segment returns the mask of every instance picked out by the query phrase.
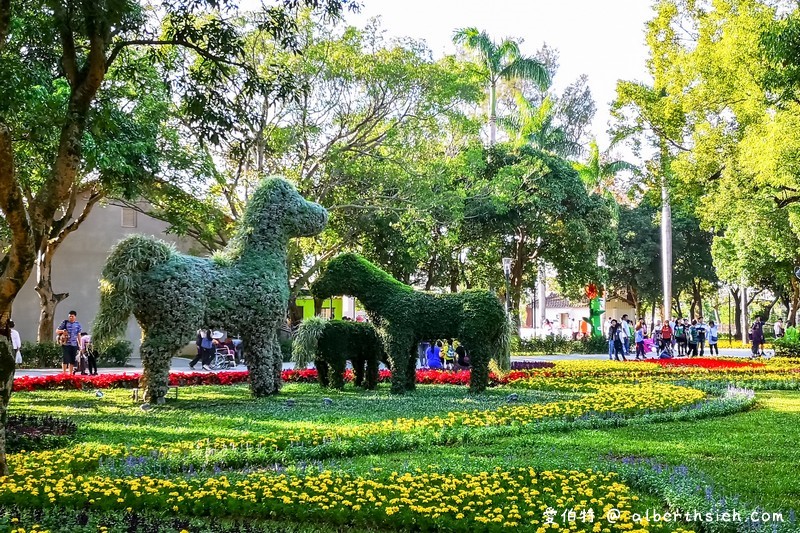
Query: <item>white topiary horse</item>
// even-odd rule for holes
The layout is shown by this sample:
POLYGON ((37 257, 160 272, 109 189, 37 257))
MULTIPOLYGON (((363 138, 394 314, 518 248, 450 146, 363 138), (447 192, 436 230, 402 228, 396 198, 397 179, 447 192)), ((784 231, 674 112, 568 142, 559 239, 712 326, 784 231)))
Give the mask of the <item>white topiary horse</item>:
POLYGON ((286 315, 289 293, 286 258, 288 240, 293 237, 312 236, 322 231, 327 221, 327 212, 320 205, 304 200, 291 184, 281 178, 266 178, 251 197, 244 215, 226 249, 210 260, 181 254, 162 241, 137 235, 126 238, 115 246, 106 263, 100 285, 101 295, 100 310, 92 330, 95 341, 102 343, 124 334, 128 318, 132 312, 143 330, 141 353, 144 370, 140 383, 148 401, 162 403, 168 389, 170 359, 195 338, 198 328, 207 327, 235 332, 241 335, 250 373, 250 386, 254 397, 278 393, 281 385, 282 357, 277 335, 279 325, 286 315))

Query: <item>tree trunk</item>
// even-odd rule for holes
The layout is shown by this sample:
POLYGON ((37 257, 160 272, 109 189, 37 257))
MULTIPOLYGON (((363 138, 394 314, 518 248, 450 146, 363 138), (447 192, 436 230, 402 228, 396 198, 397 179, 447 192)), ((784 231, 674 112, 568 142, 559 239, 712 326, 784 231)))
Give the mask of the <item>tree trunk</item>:
POLYGON ((654 299, 652 306, 651 315, 650 332, 653 332, 655 329, 655 313, 657 305, 657 299, 654 299))
POLYGON ((489 90, 489 114, 490 136, 490 146, 493 146, 496 142, 496 83, 491 80, 489 90))
POLYGON ((0 477, 5 476, 9 474, 6 455, 6 435, 5 431, 7 420, 7 410, 13 386, 15 367, 15 360, 11 345, 4 335, 0 339, 0 477))
POLYGON ((683 313, 682 308, 680 301, 680 295, 678 295, 678 296, 675 300, 675 310, 676 312, 678 317, 683 317, 683 313))
POLYGON ((703 315, 702 298, 700 281, 694 278, 692 281, 692 307, 691 305, 692 316, 691 318, 699 319, 703 315))
POLYGON ((740 341, 742 338, 742 331, 741 327, 742 321, 742 310, 741 305, 740 290, 736 288, 730 287, 730 293, 734 304, 734 327, 733 338, 740 341))
POLYGON ((426 272, 427 279, 426 280, 425 291, 429 291, 433 288, 434 270, 436 266, 436 260, 435 256, 432 256, 427 265, 426 272))
POLYGON ((779 299, 779 296, 776 296, 766 308, 764 309, 762 319, 765 323, 768 321, 771 314, 774 306, 775 306, 779 299))
POLYGON ((518 231, 519 238, 515 244, 514 249, 514 255, 511 269, 509 282, 511 307, 509 313, 518 331, 520 325, 520 313, 519 309, 522 291, 522 286, 524 271, 528 258, 527 241, 526 234, 522 231, 518 231))
POLYGON ((451 264, 450 273, 450 289, 452 294, 458 292, 458 285, 460 274, 459 262, 456 260, 451 264))
POLYGON ((669 321, 672 305, 672 292, 673 288, 672 283, 673 268, 672 247, 672 222, 669 191, 666 181, 666 175, 663 176, 662 183, 662 205, 661 228, 662 277, 663 287, 662 320, 666 322, 669 321))
POLYGON ((297 297, 291 294, 288 303, 288 316, 292 332, 294 332, 294 328, 302 321, 303 317, 303 308, 297 305, 297 297))
POLYGON ((37 341, 40 343, 53 341, 55 313, 57 305, 69 296, 69 293, 54 293, 52 286, 52 261, 57 245, 48 243, 44 252, 39 255, 37 274, 37 282, 35 290, 39 296, 40 304, 40 316, 38 328, 37 341))
POLYGON ((788 319, 788 325, 796 327, 797 326, 796 315, 797 317, 798 308, 800 305, 800 282, 794 277, 792 277, 791 282, 792 289, 791 300, 788 319))

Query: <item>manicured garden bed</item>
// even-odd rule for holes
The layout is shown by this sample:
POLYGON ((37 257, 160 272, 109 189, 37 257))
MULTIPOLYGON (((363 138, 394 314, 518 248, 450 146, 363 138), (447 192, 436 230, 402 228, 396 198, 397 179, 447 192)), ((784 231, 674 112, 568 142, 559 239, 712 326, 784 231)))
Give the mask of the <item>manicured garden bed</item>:
MULTIPOLYGON (((757 425, 771 423, 800 425, 800 393, 772 391, 754 399, 752 391, 728 387, 729 383, 748 382, 755 388, 797 389, 798 365, 786 361, 746 367, 716 362, 687 366, 579 361, 495 376, 495 386, 480 395, 468 395, 464 373, 420 373, 424 380, 458 385, 419 385, 415 394, 392 396, 384 383, 375 391, 362 391, 348 385, 344 392, 321 389, 307 370, 292 374, 279 397, 252 400, 241 373, 172 376, 185 386, 179 400, 145 410, 131 400, 129 390, 110 388, 97 395, 98 381, 24 381, 12 398, 11 412, 52 415, 73 420, 79 429, 68 449, 11 454, 12 475, 0 482, 0 528, 60 531, 233 531, 434 530, 449 531, 542 530, 548 507, 559 510, 554 522, 577 531, 629 530, 654 531, 703 530, 687 522, 653 523, 636 519, 649 509, 666 510, 690 505, 721 508, 717 497, 739 495, 742 510, 757 506, 786 513, 777 531, 789 531, 790 510, 800 508, 798 482, 788 469, 798 454, 789 445, 769 453, 770 462, 744 466, 747 473, 776 488, 758 493, 753 481, 737 479, 738 459, 756 453, 745 433, 765 435, 760 452, 771 445, 772 431, 757 425), (602 515, 610 509, 620 509, 619 522, 602 515), (732 430, 743 437, 721 439, 732 430), (562 511, 575 510, 573 521, 562 511)), ((105 379, 107 387, 127 387, 129 376, 105 379)))

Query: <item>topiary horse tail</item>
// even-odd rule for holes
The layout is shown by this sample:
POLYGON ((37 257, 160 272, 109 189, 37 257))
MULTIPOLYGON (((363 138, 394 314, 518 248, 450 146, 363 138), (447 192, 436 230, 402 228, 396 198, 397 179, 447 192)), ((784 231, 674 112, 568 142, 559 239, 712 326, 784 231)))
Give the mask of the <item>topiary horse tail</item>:
POLYGON ((115 245, 110 254, 103 270, 100 282, 100 307, 92 328, 93 342, 97 345, 106 344, 124 335, 129 317, 134 309, 134 290, 142 281, 142 274, 159 264, 166 262, 176 253, 173 247, 161 241, 139 235, 130 235, 115 245))
POLYGON ((327 321, 318 317, 313 317, 303 320, 299 327, 293 342, 292 359, 297 368, 301 369, 306 367, 310 363, 317 359, 317 352, 319 341, 326 329, 327 321))

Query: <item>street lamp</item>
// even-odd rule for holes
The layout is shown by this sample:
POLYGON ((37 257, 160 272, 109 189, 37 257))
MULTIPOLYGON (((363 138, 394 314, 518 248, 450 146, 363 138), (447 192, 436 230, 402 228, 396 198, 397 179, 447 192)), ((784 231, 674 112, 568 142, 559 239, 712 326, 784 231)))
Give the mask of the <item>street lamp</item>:
POLYGON ((505 309, 508 314, 510 310, 510 278, 512 259, 505 256, 502 260, 502 265, 505 278, 505 309))

